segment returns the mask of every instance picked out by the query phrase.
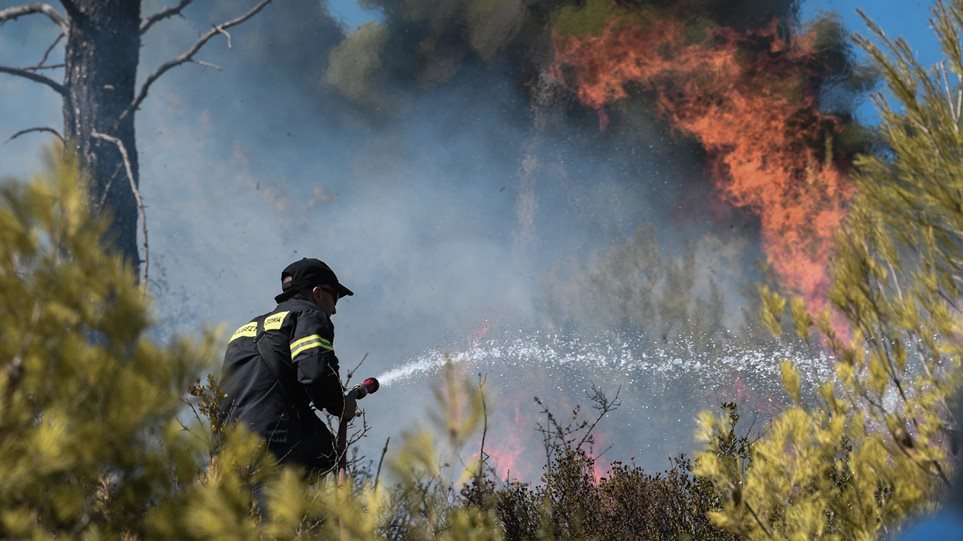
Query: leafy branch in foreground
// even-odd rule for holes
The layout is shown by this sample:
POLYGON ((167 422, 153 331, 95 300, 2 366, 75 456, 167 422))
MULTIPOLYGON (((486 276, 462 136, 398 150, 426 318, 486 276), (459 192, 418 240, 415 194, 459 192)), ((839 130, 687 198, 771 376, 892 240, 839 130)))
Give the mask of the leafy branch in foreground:
POLYGON ((145 335, 150 322, 147 297, 133 281, 131 269, 118 258, 106 256, 100 247, 106 224, 88 213, 85 183, 73 158, 57 159, 53 150, 47 156, 47 170, 27 184, 6 180, 0 188, 0 365, 6 367, 0 385, 0 487, 0 531, 3 537, 74 536, 86 532, 102 536, 143 536, 147 531, 153 506, 164 505, 195 481, 195 446, 184 435, 176 421, 184 389, 212 352, 210 339, 199 345, 178 340, 167 346, 157 345, 145 335))
MULTIPOLYGON (((951 435, 960 428, 948 403, 960 387, 963 346, 960 305, 963 270, 963 141, 960 131, 963 66, 960 44, 963 27, 963 1, 937 2, 932 22, 947 59, 931 72, 919 65, 906 41, 890 39, 867 18, 876 41, 857 36, 856 42, 870 55, 884 76, 897 108, 880 94, 875 98, 882 117, 880 132, 889 150, 883 157, 865 156, 857 160, 856 194, 845 229, 838 235, 830 301, 846 323, 833 322, 828 311, 815 321, 802 321, 793 301, 794 327, 804 339, 815 325, 837 359, 836 378, 822 385, 820 406, 808 408, 799 403, 799 376, 790 362, 782 364, 784 386, 797 404, 776 417, 768 434, 752 447, 750 468, 742 470, 717 459, 721 435, 728 427, 725 421, 708 414, 702 415, 700 436, 708 446, 698 457, 697 473, 712 482, 722 493, 741 494, 712 516, 716 523, 747 538, 873 539, 894 532, 908 516, 934 508, 954 469, 951 435)), ((787 302, 769 291, 762 319, 777 330, 787 302)))

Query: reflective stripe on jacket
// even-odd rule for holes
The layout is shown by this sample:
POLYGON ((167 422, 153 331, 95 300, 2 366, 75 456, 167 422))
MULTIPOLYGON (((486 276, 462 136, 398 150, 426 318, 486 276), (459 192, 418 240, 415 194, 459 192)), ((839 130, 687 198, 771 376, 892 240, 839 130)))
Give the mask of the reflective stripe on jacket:
POLYGON ((273 311, 255 318, 235 331, 230 338, 225 355, 221 386, 228 396, 225 403, 229 422, 243 421, 255 432, 265 439, 271 452, 282 462, 294 462, 312 469, 328 470, 333 467, 336 455, 334 437, 311 408, 324 409, 336 416, 340 416, 344 406, 344 391, 340 383, 338 360, 333 349, 334 330, 330 319, 313 304, 303 299, 291 299, 281 303, 273 311))

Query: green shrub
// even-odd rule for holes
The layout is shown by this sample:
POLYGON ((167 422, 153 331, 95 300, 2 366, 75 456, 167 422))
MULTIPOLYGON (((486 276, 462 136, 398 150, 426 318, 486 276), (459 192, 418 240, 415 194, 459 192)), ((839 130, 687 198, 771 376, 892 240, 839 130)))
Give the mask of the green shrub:
POLYGON ((197 445, 184 435, 177 419, 184 390, 212 353, 210 339, 198 345, 179 340, 163 347, 145 336, 150 322, 147 298, 134 281, 134 271, 99 248, 106 226, 88 213, 85 185, 72 158, 59 159, 49 152, 46 171, 27 184, 8 180, 0 188, 0 363, 3 367, 0 391, 0 532, 3 537, 141 537, 147 533, 153 512, 177 499, 196 476, 197 445))
MULTIPOLYGON (((814 322, 837 359, 836 378, 821 386, 821 405, 808 408, 799 403, 799 376, 790 362, 783 365, 784 385, 797 404, 776 417, 766 435, 752 446, 750 468, 719 459, 720 435, 731 430, 726 420, 703 414, 700 437, 708 444, 698 458, 697 472, 727 497, 722 511, 711 515, 714 522, 746 538, 829 539, 872 539, 895 532, 907 516, 931 509, 948 485, 954 460, 948 455, 959 420, 952 419, 950 400, 960 386, 963 346, 960 307, 963 270, 963 177, 960 82, 963 72, 959 35, 963 26, 963 2, 955 0, 950 6, 938 1, 934 13, 935 28, 947 58, 935 71, 922 69, 905 42, 891 40, 871 25, 881 46, 861 36, 856 40, 877 64, 900 108, 894 110, 883 96, 876 97, 883 121, 879 132, 890 149, 881 157, 861 157, 854 180, 858 189, 845 229, 838 235, 830 299, 836 314, 825 313, 814 322)), ((771 329, 778 330, 786 303, 777 293, 766 292, 763 319, 771 329)), ((807 340, 814 324, 794 300, 792 313, 797 334, 807 340)))

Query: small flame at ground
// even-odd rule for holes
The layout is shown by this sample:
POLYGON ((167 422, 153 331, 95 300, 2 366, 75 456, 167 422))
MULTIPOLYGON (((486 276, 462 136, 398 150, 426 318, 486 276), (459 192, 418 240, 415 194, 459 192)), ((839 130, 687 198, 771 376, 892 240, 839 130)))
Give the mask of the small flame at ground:
POLYGON ((526 479, 533 473, 523 464, 522 457, 526 449, 526 443, 521 435, 530 427, 530 418, 521 411, 520 404, 514 404, 513 429, 502 434, 489 444, 486 449, 486 453, 489 457, 489 462, 499 480, 513 479, 526 479))

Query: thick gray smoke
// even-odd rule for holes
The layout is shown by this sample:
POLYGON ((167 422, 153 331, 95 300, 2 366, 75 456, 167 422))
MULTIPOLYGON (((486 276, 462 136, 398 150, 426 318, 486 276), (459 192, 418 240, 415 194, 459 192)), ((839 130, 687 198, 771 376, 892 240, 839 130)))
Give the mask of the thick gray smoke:
MULTIPOLYGON (((338 304, 336 347, 343 367, 350 368, 369 355, 358 376, 378 375, 434 351, 459 348, 471 337, 512 331, 517 337, 546 326, 577 332, 580 314, 605 312, 608 304, 619 304, 620 292, 594 299, 572 290, 592 281, 567 280, 577 270, 603 277, 606 251, 650 223, 665 254, 683 257, 685 245, 711 231, 718 250, 695 252, 692 268, 706 292, 705 277, 713 276, 734 323, 744 322, 745 297, 739 289, 755 275, 750 263, 759 256, 753 219, 718 203, 706 176, 703 151, 667 132, 644 97, 619 105, 612 113, 625 121, 600 133, 596 116, 560 94, 538 100, 537 79, 549 56, 546 24, 557 3, 520 0, 502 3, 497 13, 478 11, 484 2, 371 1, 367 4, 382 11, 384 22, 350 33, 329 17, 323 3, 311 0, 277 1, 248 23, 232 31, 232 50, 216 39, 199 57, 224 71, 189 65, 177 69, 156 84, 137 119, 142 184, 150 230, 151 278, 161 333, 193 333, 205 326, 223 324, 227 332, 272 308, 282 267, 300 257, 318 257, 328 262, 356 295, 338 304)), ((192 4, 183 17, 152 28, 144 43, 139 77, 186 49, 211 23, 237 15, 245 3, 225 0, 192 4)), ((415 425, 427 406, 422 400, 437 375, 421 371, 365 402, 375 434, 363 450, 374 456, 384 437, 415 425)), ((52 92, 20 79, 0 76, 0 138, 35 125, 60 126, 60 102, 52 92)), ((0 62, 10 65, 34 64, 55 34, 46 18, 28 18, 0 28, 0 62)), ((752 25, 792 11, 793 1, 704 2, 708 15, 752 25)), ((42 136, 30 135, 0 147, 0 173, 23 177, 38 166, 42 136)), ((641 453, 646 427, 635 424, 617 452, 641 453)), ((562 403, 578 402, 581 394, 571 389, 606 373, 586 364, 562 403)), ((673 450, 687 449, 692 423, 679 419, 673 450)), ((638 457, 641 464, 664 465, 666 456, 638 457)), ((622 401, 666 400, 649 392, 622 401)), ((547 389, 526 394, 519 408, 530 408, 530 394, 550 394, 547 389)), ((162 3, 146 1, 145 12, 154 12, 162 3)), ((491 382, 510 387, 511 374, 491 382)), ((536 368, 550 371, 551 358, 536 368)))

